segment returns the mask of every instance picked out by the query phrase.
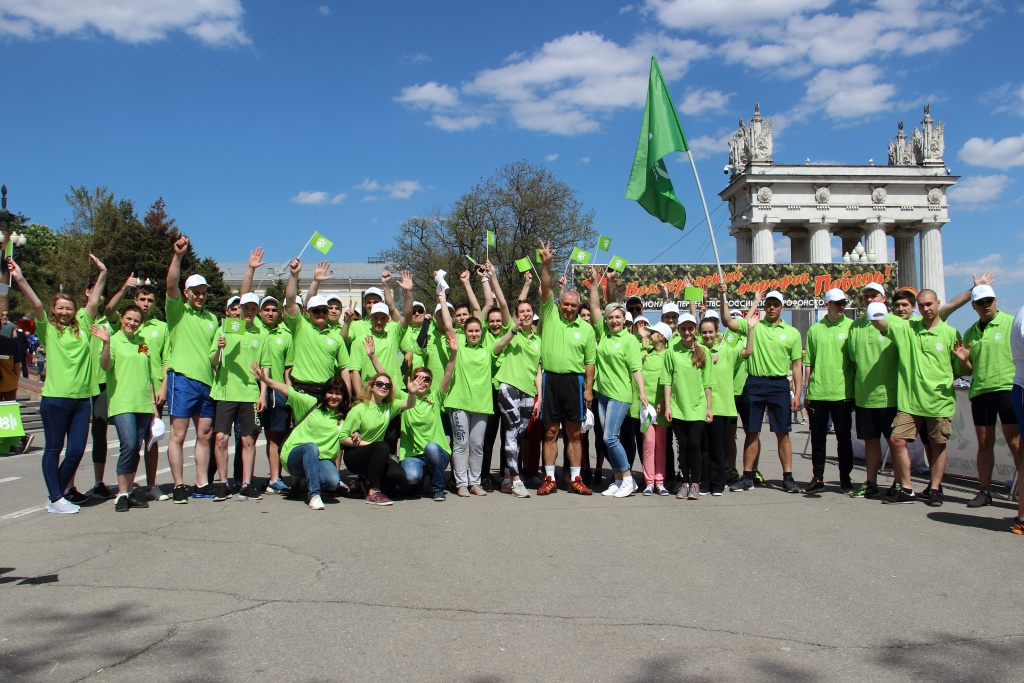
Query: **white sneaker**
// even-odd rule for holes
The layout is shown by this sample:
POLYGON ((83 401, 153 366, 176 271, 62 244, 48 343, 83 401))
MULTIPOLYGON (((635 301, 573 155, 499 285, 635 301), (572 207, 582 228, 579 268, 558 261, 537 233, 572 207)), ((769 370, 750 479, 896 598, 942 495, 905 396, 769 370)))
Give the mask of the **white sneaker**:
POLYGON ((656 487, 656 492, 661 496, 666 496, 670 495, 670 491, 662 484, 658 484, 656 487))
POLYGON ((80 512, 80 506, 74 504, 62 497, 56 502, 47 501, 46 509, 48 513, 61 514, 72 514, 80 512))
POLYGON ((650 496, 654 495, 654 487, 652 484, 648 484, 645 488, 643 492, 644 497, 645 496, 650 496))
POLYGON ((512 496, 519 498, 529 498, 530 494, 528 490, 522 481, 513 481, 511 484, 512 496))
POLYGON ((614 496, 619 498, 628 497, 634 494, 638 488, 634 479, 631 477, 622 479, 622 484, 618 489, 614 496))
POLYGON ((160 501, 165 501, 170 499, 169 495, 164 493, 158 486, 153 486, 147 490, 146 495, 149 500, 160 501))
POLYGON ((321 498, 318 494, 311 497, 308 503, 309 508, 313 510, 324 510, 325 508, 321 498))
POLYGON ((614 480, 609 486, 601 495, 608 496, 615 496, 619 489, 619 480, 614 480))

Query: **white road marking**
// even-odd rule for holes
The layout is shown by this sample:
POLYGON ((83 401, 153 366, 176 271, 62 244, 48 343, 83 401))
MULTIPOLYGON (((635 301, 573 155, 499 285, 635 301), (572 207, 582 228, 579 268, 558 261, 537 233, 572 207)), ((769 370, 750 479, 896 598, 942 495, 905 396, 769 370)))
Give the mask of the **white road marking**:
POLYGON ((8 514, 1 517, 0 516, 0 520, 14 519, 19 517, 39 511, 45 510, 46 506, 44 505, 25 509, 8 514))
POLYGON ((17 480, 21 478, 22 477, 8 477, 6 478, 0 479, 0 483, 4 483, 17 480))

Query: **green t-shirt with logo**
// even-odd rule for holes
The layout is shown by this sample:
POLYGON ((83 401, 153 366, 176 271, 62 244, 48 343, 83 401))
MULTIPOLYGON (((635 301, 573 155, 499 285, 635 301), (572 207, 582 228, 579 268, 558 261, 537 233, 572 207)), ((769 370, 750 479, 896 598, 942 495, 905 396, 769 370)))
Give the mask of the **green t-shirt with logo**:
MULTIPOLYGON (((671 362, 666 364, 667 374, 662 378, 662 382, 671 385, 672 420, 695 421, 705 421, 707 407, 706 388, 713 388, 714 382, 711 361, 706 362, 703 368, 694 367, 693 360, 694 348, 687 348, 680 337, 674 336, 670 342, 668 349, 672 356, 671 362)), ((712 409, 714 407, 712 394, 712 409)))
POLYGON ((733 392, 734 396, 742 395, 748 375, 747 368, 747 359, 742 356, 742 351, 745 347, 746 343, 746 335, 739 332, 734 332, 726 328, 723 331, 723 343, 731 348, 735 349, 738 354, 734 369, 733 384, 733 392))
POLYGON ((47 373, 41 394, 43 397, 80 399, 89 398, 98 394, 98 380, 95 376, 101 373, 98 363, 94 362, 91 346, 89 328, 90 320, 84 309, 80 309, 74 314, 79 328, 77 335, 69 326, 60 331, 50 323, 46 315, 41 319, 36 319, 36 331, 40 345, 46 351, 47 373))
POLYGON ((633 388, 635 384, 633 373, 642 369, 640 344, 637 338, 624 328, 612 334, 602 322, 598 335, 600 339, 597 346, 594 391, 614 400, 631 404, 633 397, 633 388))
POLYGON ((899 377, 897 407, 902 412, 921 417, 953 417, 955 413, 954 377, 960 374, 959 361, 953 352, 954 343, 960 338, 959 332, 944 322, 939 322, 930 330, 925 329, 923 320, 889 320, 887 335, 896 344, 899 354, 899 377))
POLYGON ((292 336, 291 348, 286 351, 286 358, 291 358, 292 378, 296 381, 308 383, 321 384, 338 375, 339 370, 349 365, 349 355, 341 338, 331 327, 326 325, 323 329, 317 328, 301 311, 295 316, 289 316, 286 311, 284 315, 285 324, 292 336))
POLYGON ((714 416, 737 417, 734 389, 735 368, 738 362, 742 358, 741 351, 729 345, 723 340, 711 348, 704 347, 708 360, 712 365, 713 384, 712 389, 712 403, 714 416))
POLYGON ((284 383, 284 370, 288 365, 288 359, 289 351, 292 345, 292 334, 284 324, 278 324, 272 329, 262 324, 261 328, 267 332, 267 349, 270 365, 270 377, 276 381, 284 383))
POLYGON ((804 363, 812 369, 806 392, 806 400, 831 401, 839 401, 854 398, 854 368, 849 351, 850 329, 853 321, 844 315, 835 322, 831 322, 827 317, 810 326, 807 333, 807 349, 804 363))
POLYGON ((505 383, 510 385, 530 396, 537 396, 536 377, 541 355, 541 337, 531 330, 529 334, 523 330, 519 330, 501 352, 502 360, 495 379, 500 383, 505 383))
POLYGON ((218 332, 218 320, 211 312, 204 310, 197 311, 184 301, 184 293, 176 299, 167 298, 165 309, 167 321, 170 352, 167 364, 169 369, 208 386, 212 385, 213 377, 209 354, 209 349, 218 332))
POLYGON ((1015 370, 1010 344, 1013 316, 1000 311, 981 329, 980 321, 971 326, 964 335, 963 344, 970 347, 970 359, 972 366, 972 382, 969 392, 969 398, 973 399, 978 395, 995 391, 1011 391, 1015 370))
POLYGON ((445 403, 445 396, 440 387, 440 377, 435 377, 434 382, 424 397, 418 399, 412 408, 402 413, 401 432, 399 455, 399 461, 411 456, 422 456, 427 444, 434 442, 449 451, 448 439, 445 435, 441 416, 445 403))
POLYGON ((541 356, 544 372, 581 374, 585 373, 585 366, 596 364, 596 352, 595 335, 593 327, 578 317, 572 322, 566 321, 562 316, 553 298, 541 304, 542 330, 541 356))
POLYGON ((387 323, 383 332, 378 333, 371 330, 368 334, 361 335, 358 341, 353 340, 353 344, 348 365, 348 369, 358 371, 362 382, 368 381, 376 372, 372 362, 366 354, 363 340, 368 336, 372 337, 374 341, 374 354, 382 367, 393 381, 401 382, 402 377, 401 366, 403 354, 401 350, 401 345, 404 329, 400 323, 392 321, 387 323))
MULTIPOLYGON (((787 377, 791 371, 791 362, 802 357, 802 346, 800 332, 780 319, 775 324, 762 320, 754 328, 754 348, 747 360, 747 370, 750 376, 761 377, 787 377)), ((738 319, 739 331, 745 336, 748 332, 749 327, 747 319, 738 319)))
POLYGON ((479 344, 472 346, 463 338, 458 349, 454 363, 452 382, 445 403, 445 409, 460 410, 481 414, 493 415, 492 377, 491 373, 492 369, 491 360, 493 354, 482 338, 479 344))
MULTIPOLYGON (((864 408, 888 408, 897 406, 899 374, 899 352, 892 340, 878 331, 865 316, 853 321, 850 327, 850 337, 848 347, 852 361, 855 365, 854 390, 855 405, 864 408)), ((890 323, 899 316, 889 314, 886 318, 890 323)))
POLYGON ((383 441, 390 421, 401 413, 401 408, 404 401, 404 392, 394 391, 395 399, 391 401, 385 401, 378 404, 371 401, 361 401, 351 408, 343 423, 338 437, 343 440, 349 438, 353 432, 358 432, 361 443, 367 443, 383 441))
MULTIPOLYGON (((244 334, 224 334, 226 344, 223 350, 211 390, 211 398, 218 401, 249 402, 254 403, 258 401, 260 395, 259 382, 252 372, 252 364, 257 363, 261 367, 270 368, 270 359, 268 355, 267 332, 252 324, 244 330, 244 334)), ((209 351, 211 355, 219 351, 218 343, 220 334, 212 343, 209 351)))
POLYGON ((168 331, 167 324, 163 321, 154 319, 143 322, 134 335, 141 338, 147 347, 150 364, 151 379, 153 383, 154 390, 158 390, 163 381, 163 367, 167 362, 169 354, 168 331))
POLYGON ((153 394, 156 388, 152 383, 150 356, 152 348, 147 345, 144 338, 137 331, 131 340, 122 331, 118 331, 110 336, 110 368, 106 373, 108 405, 108 417, 126 413, 145 413, 152 414, 154 410, 153 394))
POLYGON ((666 369, 666 364, 671 362, 671 355, 667 349, 657 353, 652 349, 645 354, 642 360, 642 372, 644 380, 645 394, 649 404, 656 407, 662 404, 662 411, 658 415, 654 424, 666 427, 669 423, 664 414, 664 388, 666 384, 663 378, 671 375, 670 369, 666 369))
MULTIPOLYGON (((89 338, 94 370, 93 377, 95 383, 94 394, 100 394, 100 385, 106 383, 107 379, 106 375, 102 370, 100 363, 100 358, 102 351, 103 344, 101 340, 90 333, 87 316, 83 315, 81 320, 87 322, 82 329, 89 338)), ((94 324, 112 334, 117 331, 118 327, 112 326, 104 314, 100 314, 97 318, 91 321, 94 324)), ((84 315, 85 309, 79 309, 84 315)))
POLYGON ((288 456, 295 447, 307 443, 314 443, 319 447, 319 460, 335 460, 340 450, 340 442, 343 425, 342 417, 338 414, 331 413, 316 407, 319 399, 291 389, 287 395, 287 405, 292 408, 292 412, 297 423, 281 447, 280 460, 282 468, 287 472, 288 456))

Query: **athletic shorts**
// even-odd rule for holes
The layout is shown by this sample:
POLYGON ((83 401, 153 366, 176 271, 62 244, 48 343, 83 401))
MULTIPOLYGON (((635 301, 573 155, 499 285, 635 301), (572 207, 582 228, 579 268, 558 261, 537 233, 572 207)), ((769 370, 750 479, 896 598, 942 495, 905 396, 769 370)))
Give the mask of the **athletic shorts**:
POLYGON ((270 391, 268 394, 268 406, 260 415, 260 423, 262 427, 268 431, 282 433, 288 431, 289 425, 289 410, 286 404, 286 396, 276 391, 270 391))
POLYGON ((585 405, 583 397, 584 379, 583 374, 543 372, 542 377, 542 421, 551 423, 572 422, 583 422, 585 417, 585 405))
POLYGON ((892 438, 903 439, 909 441, 913 440, 920 433, 925 443, 944 444, 948 441, 951 434, 952 419, 947 417, 939 418, 918 416, 903 412, 898 412, 892 424, 892 438))
POLYGON ((734 396, 737 413, 737 416, 744 431, 746 430, 747 418, 749 411, 750 403, 744 387, 744 391, 740 394, 734 396))
POLYGON ((768 414, 770 429, 773 433, 789 433, 791 429, 791 390, 789 380, 785 377, 763 377, 749 376, 746 383, 745 391, 749 404, 744 423, 744 429, 749 432, 759 432, 766 410, 768 414))
POLYGON ((856 411, 856 422, 857 438, 864 440, 874 440, 882 438, 892 438, 892 425, 897 413, 897 407, 868 408, 857 406, 856 411))
POLYGON ((100 393, 92 397, 92 420, 98 422, 106 422, 108 419, 108 398, 106 388, 106 383, 99 385, 100 393))
POLYGON ((214 432, 218 433, 234 435, 236 419, 239 426, 239 436, 251 436, 258 433, 255 404, 251 402, 217 401, 214 423, 214 432))
POLYGON ((972 416, 975 426, 995 426, 997 419, 1005 426, 1019 424, 1013 408, 1010 390, 982 393, 971 399, 972 416))
POLYGON ((171 418, 179 417, 190 418, 196 417, 205 418, 213 418, 215 414, 215 403, 210 396, 210 386, 169 369, 168 373, 167 396, 168 411, 171 418))

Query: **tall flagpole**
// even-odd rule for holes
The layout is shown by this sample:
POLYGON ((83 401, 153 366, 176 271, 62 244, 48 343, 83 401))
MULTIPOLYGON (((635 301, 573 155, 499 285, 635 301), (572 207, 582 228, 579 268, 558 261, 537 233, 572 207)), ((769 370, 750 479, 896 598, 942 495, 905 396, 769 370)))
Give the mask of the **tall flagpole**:
POLYGON ((691 151, 687 149, 687 156, 690 162, 694 175, 702 203, 710 233, 711 241, 720 278, 720 283, 724 283, 724 275, 720 260, 713 228, 708 208, 691 151))

